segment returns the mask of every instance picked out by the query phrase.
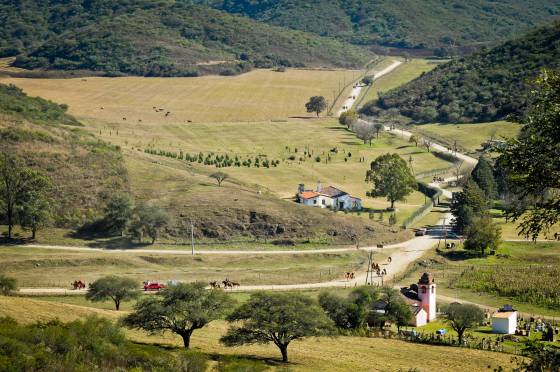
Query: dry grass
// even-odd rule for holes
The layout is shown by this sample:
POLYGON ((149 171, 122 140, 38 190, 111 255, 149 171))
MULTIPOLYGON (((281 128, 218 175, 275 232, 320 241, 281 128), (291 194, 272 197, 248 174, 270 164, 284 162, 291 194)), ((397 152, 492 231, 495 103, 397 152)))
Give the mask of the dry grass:
MULTIPOLYGON (((145 280, 165 281, 169 280, 192 281, 201 281, 222 280, 227 277, 244 285, 259 284, 287 284, 314 283, 344 278, 346 271, 364 271, 367 263, 367 252, 311 254, 307 255, 216 255, 199 256, 181 255, 164 255, 140 253, 115 253, 110 251, 96 252, 81 252, 46 250, 41 249, 0 247, 0 262, 2 274, 16 278, 20 287, 48 287, 69 288, 72 281, 78 279, 84 280, 89 283, 104 275, 117 275, 131 278, 140 283, 145 280)), ((384 255, 376 253, 375 258, 381 260, 384 255)))
POLYGON ((195 78, 154 78, 134 77, 112 78, 95 77, 72 79, 22 79, 8 78, 0 79, 1 83, 12 83, 22 88, 31 96, 38 96, 70 105, 70 113, 80 118, 93 118, 107 122, 121 122, 126 116, 127 122, 135 122, 139 120, 154 125, 183 124, 190 120, 196 122, 255 121, 278 119, 285 119, 290 116, 311 116, 306 111, 304 105, 310 96, 323 95, 332 103, 334 91, 338 91, 340 86, 359 78, 361 71, 341 70, 317 70, 289 69, 284 73, 258 69, 248 73, 233 77, 207 76, 195 78), (161 112, 155 112, 153 107, 165 109, 161 112), (169 110, 170 116, 164 116, 169 110))
POLYGON ((489 140, 492 136, 496 139, 501 139, 504 137, 515 137, 519 132, 521 126, 518 124, 502 121, 497 122, 469 124, 432 124, 415 126, 414 131, 437 139, 442 138, 448 143, 453 143, 456 139, 458 147, 470 152, 480 149, 482 143, 489 140))
MULTIPOLYGON (((421 371, 447 371, 460 369, 477 371, 500 367, 512 368, 510 355, 469 349, 423 345, 391 340, 373 338, 351 337, 323 338, 313 338, 291 344, 289 350, 291 362, 290 369, 298 371, 346 371, 350 370, 363 371, 391 371, 399 369, 407 370, 414 367, 421 371)), ((0 315, 7 315, 25 323, 41 320, 57 318, 67 321, 89 314, 94 314, 115 319, 119 316, 116 312, 44 301, 20 298, 0 297, 0 315)), ((207 353, 230 354, 254 357, 260 359, 278 359, 278 352, 273 345, 260 345, 226 348, 217 341, 225 331, 228 325, 222 321, 217 321, 194 333, 192 343, 193 347, 207 353)), ((161 336, 148 336, 138 331, 127 331, 128 337, 141 342, 171 344, 180 347, 180 340, 168 334, 161 336)))

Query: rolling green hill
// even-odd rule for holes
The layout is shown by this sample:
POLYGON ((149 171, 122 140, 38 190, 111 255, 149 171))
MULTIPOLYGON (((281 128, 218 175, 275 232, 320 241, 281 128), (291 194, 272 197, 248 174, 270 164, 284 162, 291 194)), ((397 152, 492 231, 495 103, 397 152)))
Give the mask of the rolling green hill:
POLYGON ((67 107, 39 98, 29 97, 17 87, 0 84, 0 137, 1 151, 14 155, 27 165, 39 171, 50 178, 52 182, 51 194, 54 210, 54 223, 58 226, 76 226, 100 213, 100 207, 114 192, 128 189, 128 177, 121 153, 118 148, 101 141, 80 128, 80 123, 66 113, 67 107))
POLYGON ((112 74, 127 74, 153 76, 193 76, 207 72, 218 72, 228 75, 246 71, 253 66, 270 67, 275 65, 294 66, 327 66, 350 67, 361 66, 371 58, 371 54, 359 48, 329 38, 269 25, 184 1, 165 1, 131 0, 114 2, 107 0, 50 0, 46 1, 32 0, 12 1, 0 0, 0 56, 17 56, 14 66, 26 68, 41 68, 61 70, 79 70, 100 71, 112 74))
POLYGON ((560 67, 560 22, 555 22, 548 26, 537 29, 526 35, 502 44, 492 50, 483 50, 465 58, 457 59, 439 66, 406 85, 380 95, 379 101, 365 104, 362 112, 372 115, 383 109, 396 108, 404 115, 419 123, 434 122, 448 122, 452 123, 481 122, 500 120, 511 114, 517 115, 522 114, 527 106, 531 82, 543 68, 556 69, 560 67))
POLYGON ((500 0, 496 1, 482 0, 457 1, 439 0, 316 0, 311 1, 289 0, 193 0, 229 12, 244 15, 260 21, 327 36, 331 36, 357 44, 375 44, 405 48, 434 48, 475 45, 507 39, 519 32, 541 23, 560 13, 560 0, 540 0, 528 2, 521 0, 500 0))

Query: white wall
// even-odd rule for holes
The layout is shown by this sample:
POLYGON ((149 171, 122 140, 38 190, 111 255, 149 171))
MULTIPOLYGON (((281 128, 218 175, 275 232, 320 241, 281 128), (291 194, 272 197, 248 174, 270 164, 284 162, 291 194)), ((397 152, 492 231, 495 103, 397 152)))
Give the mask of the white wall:
POLYGON ((492 329, 494 333, 505 334, 515 334, 517 319, 516 313, 507 318, 492 318, 492 329))

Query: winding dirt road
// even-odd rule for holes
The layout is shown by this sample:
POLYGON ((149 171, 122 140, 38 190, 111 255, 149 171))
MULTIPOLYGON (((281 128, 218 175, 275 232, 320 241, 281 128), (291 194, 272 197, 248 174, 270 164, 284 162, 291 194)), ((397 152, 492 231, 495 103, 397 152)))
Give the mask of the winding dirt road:
MULTIPOLYGON (((361 92, 365 85, 357 84, 351 91, 349 96, 343 103, 341 109, 338 110, 336 116, 340 116, 343 112, 347 111, 352 108, 354 104, 359 97, 361 92)), ((402 64, 402 62, 395 60, 392 64, 385 68, 373 74, 373 80, 379 79, 381 77, 388 74, 402 64)))

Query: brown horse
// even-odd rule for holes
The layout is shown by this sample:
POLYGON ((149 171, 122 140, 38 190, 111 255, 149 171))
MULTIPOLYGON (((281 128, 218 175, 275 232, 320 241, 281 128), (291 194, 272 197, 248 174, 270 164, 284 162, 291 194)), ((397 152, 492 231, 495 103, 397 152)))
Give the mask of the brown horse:
POLYGON ((209 284, 212 289, 216 289, 221 288, 221 287, 218 281, 213 281, 209 282, 209 284))

